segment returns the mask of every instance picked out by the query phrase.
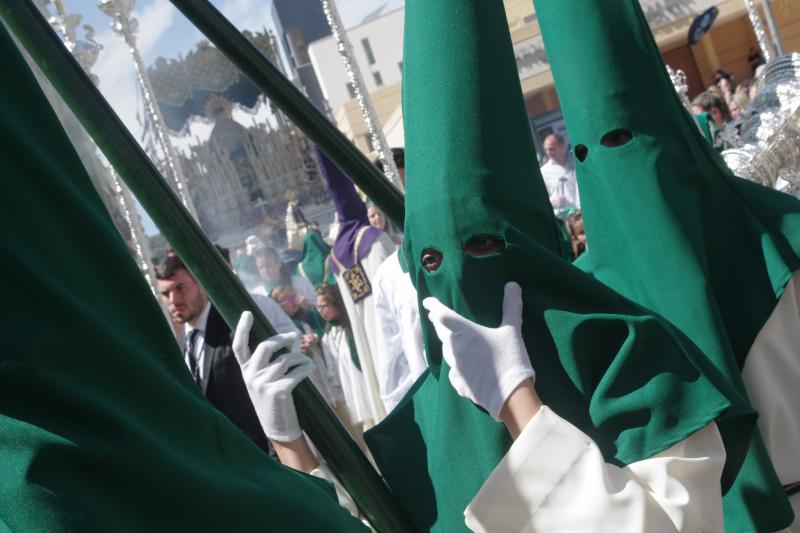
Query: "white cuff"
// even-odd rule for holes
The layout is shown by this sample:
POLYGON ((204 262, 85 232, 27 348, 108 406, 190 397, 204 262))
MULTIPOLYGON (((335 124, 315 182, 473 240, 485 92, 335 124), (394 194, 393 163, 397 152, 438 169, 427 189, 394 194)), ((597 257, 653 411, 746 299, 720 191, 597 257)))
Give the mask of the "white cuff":
POLYGON ((503 523, 503 531, 522 531, 530 528, 529 523, 534 514, 575 463, 591 449, 592 441, 586 435, 551 411, 547 406, 543 406, 528 423, 502 460, 494 470, 465 510, 466 525, 474 532, 496 531, 497 524, 503 523), (523 496, 516 498, 498 498, 497 494, 505 494, 520 480, 535 480, 535 483, 526 483, 523 496), (531 462, 529 456, 548 457, 548 460, 531 462), (525 511, 520 513, 521 506, 525 511))

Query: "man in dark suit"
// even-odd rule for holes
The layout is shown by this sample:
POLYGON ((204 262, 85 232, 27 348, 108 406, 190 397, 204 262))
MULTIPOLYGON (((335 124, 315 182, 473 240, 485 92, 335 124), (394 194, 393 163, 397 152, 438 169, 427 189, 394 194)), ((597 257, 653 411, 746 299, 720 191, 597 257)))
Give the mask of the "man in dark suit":
POLYGON ((204 290, 188 271, 179 257, 173 256, 167 258, 158 268, 156 273, 158 289, 174 322, 184 325, 185 343, 183 347, 184 358, 193 377, 209 402, 224 414, 258 446, 266 452, 270 453, 270 444, 262 429, 244 383, 238 362, 231 348, 232 336, 230 329, 208 298, 204 290))

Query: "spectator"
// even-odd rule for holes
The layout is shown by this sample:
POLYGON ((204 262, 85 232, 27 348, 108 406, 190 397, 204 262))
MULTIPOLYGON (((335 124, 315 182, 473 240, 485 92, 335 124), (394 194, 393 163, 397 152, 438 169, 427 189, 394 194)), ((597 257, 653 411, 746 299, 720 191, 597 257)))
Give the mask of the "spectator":
POLYGON ((565 224, 570 241, 573 256, 573 260, 578 258, 581 254, 587 250, 586 236, 584 229, 584 224, 581 211, 577 211, 568 217, 565 224))
POLYGON ((259 285, 259 277, 253 254, 255 250, 261 247, 261 239, 254 235, 249 235, 245 241, 245 248, 237 248, 236 257, 236 261, 233 265, 234 270, 248 290, 251 291, 259 285))
POLYGON ((244 383, 238 363, 231 348, 231 331, 200 285, 188 271, 179 257, 170 255, 159 267, 156 274, 158 290, 173 320, 185 325, 184 359, 196 383, 210 403, 223 413, 259 447, 266 452, 270 453, 270 444, 262 429, 244 383))
POLYGON ((310 282, 307 278, 297 275, 292 275, 287 267, 281 262, 279 254, 276 249, 269 247, 264 247, 255 252, 255 260, 261 279, 261 284, 252 292, 266 296, 271 296, 271 293, 274 288, 281 285, 287 285, 295 289, 298 293, 309 306, 315 301, 315 297, 314 289, 310 282))
POLYGON ((749 87, 742 85, 738 85, 729 106, 732 119, 737 122, 741 120, 742 114, 748 110, 750 102, 749 93, 749 87))
POLYGON ((714 76, 714 86, 719 89, 727 105, 731 103, 735 89, 735 85, 732 73, 721 70, 717 70, 714 76))
POLYGON ((383 230, 396 245, 400 244, 401 240, 394 231, 392 225, 387 218, 382 210, 376 205, 370 201, 368 204, 368 217, 370 225, 379 229, 383 230))
POLYGON ((375 418, 368 398, 362 370, 361 359, 356 346, 351 325, 339 290, 334 284, 317 288, 316 309, 326 322, 326 330, 321 342, 327 367, 331 380, 338 379, 346 406, 350 425, 359 433, 363 432, 365 423, 369 423, 375 418))
POLYGON ((305 354, 314 361, 316 367, 310 377, 313 383, 324 398, 331 404, 340 399, 337 395, 333 394, 329 385, 326 371, 327 367, 320 346, 320 340, 325 331, 325 322, 313 306, 304 305, 294 289, 289 286, 278 286, 273 289, 272 297, 291 319, 295 326, 301 333, 300 351, 305 354))
POLYGON ((728 147, 724 142, 720 133, 731 119, 730 111, 725 101, 721 91, 714 86, 699 95, 692 102, 692 107, 693 111, 701 111, 700 113, 696 113, 698 121, 705 136, 718 152, 720 152, 728 147))
POLYGON ((544 138, 544 149, 548 159, 541 167, 541 172, 552 205, 555 209, 580 208, 580 201, 576 178, 574 160, 568 151, 565 139, 557 133, 551 133, 544 138))

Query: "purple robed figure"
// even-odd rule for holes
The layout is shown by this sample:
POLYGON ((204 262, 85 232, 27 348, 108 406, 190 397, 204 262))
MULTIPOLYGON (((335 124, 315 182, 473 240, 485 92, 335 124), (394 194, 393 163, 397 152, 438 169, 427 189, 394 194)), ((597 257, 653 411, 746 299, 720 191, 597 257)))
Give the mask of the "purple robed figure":
MULTIPOLYGON (((357 257, 362 258, 366 257, 372 245, 380 235, 382 230, 369 225, 366 203, 360 198, 353 184, 339 168, 326 156, 321 151, 317 150, 318 160, 332 200, 339 218, 340 228, 331 252, 345 269, 350 269, 356 264, 355 243, 360 230, 366 226, 359 243, 357 257)), ((334 274, 339 274, 339 269, 335 261, 331 261, 331 269, 334 274)))

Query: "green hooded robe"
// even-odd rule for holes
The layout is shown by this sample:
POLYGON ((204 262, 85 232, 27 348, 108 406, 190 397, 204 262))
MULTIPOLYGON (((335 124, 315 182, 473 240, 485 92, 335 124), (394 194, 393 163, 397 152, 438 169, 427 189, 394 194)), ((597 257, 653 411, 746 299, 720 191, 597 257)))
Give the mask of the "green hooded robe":
MULTIPOLYGON (((502 1, 406 0, 403 99, 407 165, 405 237, 404 253, 420 300, 432 295, 465 317, 492 328, 500 324, 504 284, 516 280, 523 288, 523 336, 537 373, 537 390, 545 404, 593 438, 609 463, 623 465, 653 456, 715 420, 720 428, 728 456, 724 482, 735 475, 742 457, 741 436, 747 439, 753 422, 751 412, 688 340, 656 316, 621 297, 562 259, 559 233, 538 168, 523 101, 502 1), (502 249, 477 258, 462 251, 467 242, 479 249, 500 240, 502 249), (431 272, 422 267, 423 256, 433 248, 444 254, 438 270, 431 272)), ((506 428, 453 389, 435 332, 423 311, 421 319, 429 367, 389 417, 364 436, 386 480, 421 531, 464 531, 464 510, 511 444, 506 428)))
POLYGON ((0 240, 4 249, 3 274, 0 285, 4 308, 0 336, 0 530, 31 531, 364 531, 363 526, 339 506, 329 484, 284 467, 272 460, 204 399, 190 375, 159 308, 119 236, 68 139, 31 72, 1 23, 0 53, 4 59, 5 75, 0 78, 0 94, 6 106, 0 118, 4 139, 0 153, 4 191, 0 198, 0 240))
MULTIPOLYGON (((703 136, 677 97, 639 3, 634 0, 535 0, 536 11, 570 137, 576 149, 576 166, 589 251, 577 264, 620 293, 666 318, 686 334, 745 396, 740 373, 750 347, 775 306, 793 272, 800 267, 800 203, 792 197, 733 176, 703 136)), ((790 525, 793 515, 757 431, 741 475, 724 500, 727 531, 773 531, 790 525)))
POLYGON ((310 228, 304 238, 303 247, 302 258, 296 269, 297 273, 306 277, 312 284, 315 288, 321 285, 336 285, 335 279, 329 268, 328 258, 331 248, 323 239, 322 234, 310 228))

